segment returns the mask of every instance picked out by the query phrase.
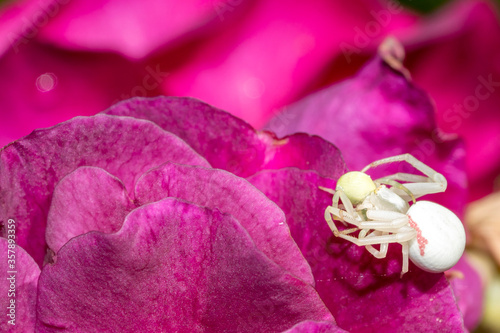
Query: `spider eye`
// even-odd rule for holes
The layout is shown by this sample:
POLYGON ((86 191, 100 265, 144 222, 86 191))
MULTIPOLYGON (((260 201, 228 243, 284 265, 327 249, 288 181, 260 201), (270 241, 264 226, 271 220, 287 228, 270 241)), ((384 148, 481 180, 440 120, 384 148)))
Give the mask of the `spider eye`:
POLYGON ((336 188, 342 190, 354 206, 360 203, 377 188, 370 176, 362 172, 354 171, 345 174, 338 179, 336 188))

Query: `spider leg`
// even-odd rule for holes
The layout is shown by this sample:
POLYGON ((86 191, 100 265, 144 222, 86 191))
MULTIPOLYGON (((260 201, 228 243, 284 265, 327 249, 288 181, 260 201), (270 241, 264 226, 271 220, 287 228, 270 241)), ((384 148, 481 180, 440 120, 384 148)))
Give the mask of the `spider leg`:
POLYGON ((333 200, 333 204, 331 205, 335 208, 339 208, 338 207, 339 198, 341 200, 347 212, 350 216, 355 217, 358 215, 355 211, 351 202, 345 194, 342 189, 338 189, 335 194, 332 200, 333 200))
POLYGON ((408 273, 409 257, 409 243, 407 242, 403 242, 401 243, 402 247, 403 260, 402 263, 402 271, 400 276, 402 277, 407 271, 408 273))
MULTIPOLYGON (((409 262, 409 242, 402 242, 402 266, 401 277, 408 272, 409 262)), ((380 250, 375 249, 372 245, 368 245, 364 247, 376 258, 379 259, 385 258, 387 254, 388 248, 388 243, 381 243, 380 246, 380 250)), ((381 233, 378 231, 374 231, 365 237, 370 237, 376 233, 381 233)), ((360 237, 365 235, 360 232, 360 237)), ((366 229, 362 230, 365 231, 366 229)))
POLYGON ((326 192, 331 194, 333 195, 335 194, 335 190, 321 186, 318 186, 319 189, 326 192))
MULTIPOLYGON (((372 245, 366 245, 365 247, 375 258, 380 259, 385 258, 387 254, 388 248, 388 243, 382 243, 379 250, 375 249, 372 245)), ((371 237, 379 235, 386 235, 389 233, 385 232, 375 231, 367 235, 366 235, 369 230, 370 229, 363 229, 360 233, 358 237, 359 238, 371 237)))
POLYGON ((416 199, 413 193, 405 186, 407 184, 402 184, 396 181, 389 178, 383 177, 385 178, 380 178, 376 180, 377 185, 378 184, 383 184, 392 186, 391 190, 402 198, 407 201, 413 201, 413 203, 416 203, 416 199))
MULTIPOLYGON (((418 175, 406 173, 394 173, 396 174, 389 175, 384 177, 384 178, 391 179, 397 181, 414 182, 412 183, 419 182, 430 182, 431 180, 429 177, 425 176, 418 175)), ((375 180, 376 183, 379 180, 375 180)))
POLYGON ((351 242, 359 246, 363 246, 370 245, 388 243, 398 243, 407 242, 412 239, 416 237, 417 232, 409 226, 409 229, 406 229, 397 233, 393 233, 388 235, 383 235, 363 238, 361 239, 349 235, 339 234, 338 233, 338 237, 342 238, 351 242))
POLYGON ((409 241, 417 236, 417 231, 407 224, 409 220, 407 215, 398 212, 377 210, 368 210, 366 214, 370 221, 361 221, 357 220, 344 211, 329 205, 325 211, 325 218, 335 236, 349 241, 358 246, 363 246, 376 258, 386 258, 389 243, 400 243, 402 246, 402 269, 401 276, 408 272, 409 260, 409 241), (356 227, 339 232, 332 219, 332 215, 341 218, 347 222, 356 226, 356 227), (348 234, 360 230, 357 238, 348 234), (378 251, 373 245, 380 244, 380 248, 378 251))
POLYGON ((396 233, 408 226, 409 219, 407 215, 398 212, 382 210, 367 210, 366 215, 369 220, 359 222, 359 228, 366 229, 371 229, 384 232, 389 232, 396 233))
MULTIPOLYGON (((334 190, 320 186, 319 187, 320 189, 328 193, 333 194, 332 202, 332 206, 330 207, 337 209, 339 206, 339 201, 343 201, 342 202, 347 213, 353 217, 357 217, 358 215, 354 209, 354 208, 351 202, 345 194, 341 189, 335 190, 334 190)), ((347 224, 341 218, 340 220, 345 226, 347 224)))
POLYGON ((402 173, 391 175, 393 177, 402 177, 402 179, 396 178, 394 179, 397 180, 405 181, 405 178, 411 178, 410 183, 403 184, 416 198, 427 194, 443 192, 446 190, 447 184, 446 178, 442 175, 420 161, 410 154, 404 154, 386 158, 373 162, 361 170, 361 172, 365 172, 369 169, 383 164, 397 162, 407 162, 419 171, 426 175, 429 179, 425 181, 420 178, 412 178, 407 175, 416 176, 402 173))
POLYGON ((341 234, 347 234, 359 230, 359 221, 355 218, 350 215, 345 211, 333 206, 328 206, 325 210, 325 219, 335 236, 340 237, 341 234), (340 231, 338 229, 333 220, 332 216, 336 218, 346 225, 346 222, 354 225, 356 228, 340 231))

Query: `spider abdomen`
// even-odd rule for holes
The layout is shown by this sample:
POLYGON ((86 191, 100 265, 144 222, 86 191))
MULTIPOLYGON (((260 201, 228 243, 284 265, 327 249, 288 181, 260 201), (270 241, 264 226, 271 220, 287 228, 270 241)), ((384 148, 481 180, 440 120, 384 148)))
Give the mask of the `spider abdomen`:
POLYGON ((427 201, 418 201, 416 204, 412 205, 408 211, 409 223, 417 232, 417 237, 411 240, 409 244, 409 256, 413 263, 425 271, 436 273, 442 272, 451 268, 458 262, 465 248, 465 230, 459 218, 452 212, 448 209, 438 204, 427 201))

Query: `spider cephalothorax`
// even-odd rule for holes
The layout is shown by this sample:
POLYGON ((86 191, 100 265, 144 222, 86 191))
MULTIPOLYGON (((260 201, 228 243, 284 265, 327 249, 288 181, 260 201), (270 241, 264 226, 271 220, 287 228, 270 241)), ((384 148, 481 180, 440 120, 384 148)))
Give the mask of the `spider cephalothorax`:
POLYGON ((465 247, 465 232, 461 221, 453 212, 438 204, 427 201, 416 201, 420 196, 446 191, 447 182, 444 176, 438 173, 409 154, 404 154, 375 161, 360 171, 349 172, 340 177, 335 190, 321 188, 333 195, 332 205, 325 209, 325 219, 335 236, 348 240, 357 245, 366 247, 369 252, 377 258, 385 258, 389 243, 401 243, 403 255, 402 275, 408 271, 408 258, 421 269, 431 272, 442 272, 454 266, 461 256, 465 247), (365 172, 372 167, 397 161, 406 161, 426 176, 405 173, 396 173, 373 181, 365 172), (341 221, 345 226, 350 223, 353 227, 339 231, 333 219, 341 221), (380 249, 373 248, 374 244, 380 244, 380 249))

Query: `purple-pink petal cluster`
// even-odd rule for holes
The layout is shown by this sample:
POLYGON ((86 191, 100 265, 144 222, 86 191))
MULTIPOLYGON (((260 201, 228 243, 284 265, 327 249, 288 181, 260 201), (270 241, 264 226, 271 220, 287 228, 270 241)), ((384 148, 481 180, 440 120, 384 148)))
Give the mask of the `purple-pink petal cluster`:
MULTIPOLYGON (((0 220, 4 225, 2 236, 7 237, 6 220, 16 219, 16 239, 26 283, 20 285, 25 294, 19 303, 28 329, 40 332, 81 331, 278 332, 314 332, 421 331, 459 332, 475 321, 475 313, 467 312, 471 302, 462 285, 439 274, 426 273, 410 263, 410 271, 401 278, 401 245, 391 244, 387 258, 379 260, 362 248, 334 237, 323 217, 332 197, 322 187, 335 188, 336 180, 349 169, 359 169, 377 158, 409 152, 445 175, 449 181, 448 193, 436 199, 460 214, 464 198, 463 148, 460 141, 448 141, 438 135, 428 97, 382 57, 375 58, 355 78, 316 94, 290 108, 277 132, 256 131, 247 123, 196 99, 167 97, 137 98, 122 102, 96 116, 75 118, 51 128, 36 131, 0 150, 0 220), (320 137, 302 133, 282 136, 299 130, 326 137, 342 150, 320 137)), ((468 280, 477 277, 464 262, 458 268, 468 280)))
POLYGON ((233 216, 172 197, 139 207, 128 215, 121 229, 113 234, 93 232, 72 239, 57 253, 57 263, 44 268, 39 281, 38 332, 56 332, 62 329, 69 330, 127 332, 147 331, 208 332, 235 331, 280 331, 288 329, 290 325, 307 319, 318 320, 332 320, 331 314, 325 308, 312 286, 284 270, 258 249, 248 232, 233 216))
MULTIPOLYGON (((315 282, 309 265, 291 236, 284 213, 278 206, 241 176, 254 174, 260 170, 287 167, 302 168, 337 177, 346 170, 338 148, 318 137, 300 134, 278 139, 271 133, 259 133, 239 119, 194 99, 160 97, 153 99, 132 99, 96 116, 75 118, 52 128, 39 130, 0 149, 0 221, 15 220, 19 261, 32 260, 17 277, 30 276, 19 288, 24 298, 18 298, 18 319, 30 318, 22 330, 44 332, 81 330, 126 332, 166 330, 184 332, 257 331, 282 332, 302 323, 317 322, 332 332, 342 332, 314 287, 315 282), (308 146, 316 147, 305 153, 308 146)), ((1 233, 7 238, 6 223, 1 233)))

